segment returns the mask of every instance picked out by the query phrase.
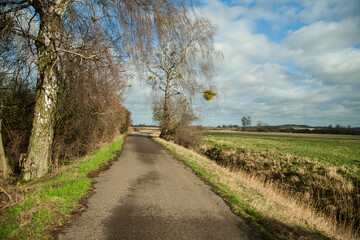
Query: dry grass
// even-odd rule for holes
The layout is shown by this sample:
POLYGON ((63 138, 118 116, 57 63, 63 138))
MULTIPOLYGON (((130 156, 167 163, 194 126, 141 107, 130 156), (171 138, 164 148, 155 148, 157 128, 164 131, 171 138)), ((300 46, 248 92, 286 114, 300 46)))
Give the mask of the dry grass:
MULTIPOLYGON (((273 185, 282 190, 283 194, 290 196, 301 204, 310 206, 318 212, 323 214, 337 222, 349 231, 359 232, 360 213, 357 206, 360 204, 360 192, 358 176, 359 171, 356 165, 349 166, 351 161, 346 161, 347 158, 338 159, 339 162, 346 162, 346 164, 339 166, 335 166, 328 163, 307 157, 278 151, 274 147, 282 148, 284 137, 289 139, 289 135, 277 135, 275 140, 269 141, 269 135, 247 135, 246 139, 253 142, 249 143, 237 135, 220 135, 231 142, 224 144, 224 140, 220 137, 215 140, 211 140, 211 144, 202 148, 202 152, 207 156, 214 160, 220 165, 242 171, 255 176, 259 180, 273 185), (246 147, 242 144, 249 144, 246 147)), ((302 149, 308 148, 306 152, 310 155, 317 156, 318 151, 324 152, 324 149, 319 149, 318 142, 328 142, 326 150, 331 147, 336 148, 334 144, 338 141, 338 137, 333 139, 323 136, 319 139, 312 136, 302 136, 298 134, 291 136, 292 144, 300 144, 302 149), (314 147, 309 145, 309 141, 314 147)), ((345 138, 339 143, 345 144, 347 140, 345 138)), ((353 159, 353 155, 346 155, 350 160, 353 159)), ((323 156, 318 154, 326 160, 329 154, 323 156)), ((270 137, 274 138, 273 134, 270 137)))
POLYGON ((136 133, 136 132, 148 134, 154 134, 158 136, 160 134, 160 130, 159 127, 152 127, 142 126, 140 127, 132 127, 132 132, 130 133, 136 133))
MULTIPOLYGON (((177 145, 165 141, 161 139, 157 138, 157 140, 168 148, 171 152, 175 152, 178 157, 186 159, 191 162, 196 164, 208 173, 212 175, 212 180, 217 184, 222 184, 226 186, 232 194, 236 196, 244 206, 231 206, 240 208, 237 213, 246 217, 246 206, 260 214, 260 221, 265 227, 269 227, 275 232, 272 238, 295 239, 327 239, 327 237, 321 235, 319 232, 331 238, 338 239, 358 239, 359 236, 351 233, 349 226, 342 226, 336 223, 333 218, 316 213, 315 209, 298 196, 289 194, 287 191, 270 181, 264 184, 264 179, 258 176, 252 176, 248 173, 234 168, 221 166, 210 160, 194 152, 177 145)), ((328 169, 328 175, 338 178, 338 174, 330 169, 328 169)))

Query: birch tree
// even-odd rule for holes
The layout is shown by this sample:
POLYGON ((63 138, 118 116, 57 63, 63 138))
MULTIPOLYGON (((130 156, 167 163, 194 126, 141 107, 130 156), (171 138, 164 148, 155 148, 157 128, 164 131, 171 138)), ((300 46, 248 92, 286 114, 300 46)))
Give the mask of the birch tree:
POLYGON ((35 63, 37 69, 32 73, 37 75, 36 92, 36 101, 32 131, 26 156, 20 163, 23 170, 23 179, 28 180, 40 177, 47 173, 51 165, 51 149, 54 133, 54 117, 56 110, 56 106, 60 74, 59 68, 61 56, 67 54, 75 55, 86 61, 96 61, 104 54, 111 54, 114 61, 127 59, 131 56, 145 55, 150 46, 149 42, 153 39, 154 29, 166 23, 165 19, 175 12, 185 11, 185 1, 147 0, 136 0, 100 1, 86 0, 82 1, 68 0, 0 0, 1 14, 17 20, 17 25, 11 30, 13 34, 22 38, 28 45, 28 53, 32 58, 31 63, 35 63))
MULTIPOLYGON (((211 80, 214 73, 213 62, 217 54, 213 46, 213 39, 216 29, 206 18, 184 18, 181 16, 174 16, 173 21, 162 29, 161 34, 164 36, 154 43, 156 46, 156 50, 151 61, 146 62, 147 70, 148 74, 147 83, 151 85, 154 90, 162 93, 163 101, 160 101, 162 107, 156 106, 155 119, 159 120, 161 129, 160 137, 165 138, 170 138, 174 131, 174 127, 173 120, 176 119, 175 114, 175 106, 179 107, 179 104, 186 105, 179 109, 188 109, 187 112, 191 112, 191 97, 198 93, 210 91, 204 88, 211 86, 211 80), (171 104, 175 99, 178 104, 171 104)), ((197 118, 192 114, 192 120, 197 118)), ((190 115, 185 115, 188 120, 190 115)))

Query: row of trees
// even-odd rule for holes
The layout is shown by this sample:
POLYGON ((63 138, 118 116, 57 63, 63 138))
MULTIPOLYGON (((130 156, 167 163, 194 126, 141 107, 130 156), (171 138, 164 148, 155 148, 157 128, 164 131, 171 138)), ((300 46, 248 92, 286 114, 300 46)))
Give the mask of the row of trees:
MULTIPOLYGON (((251 126, 252 120, 250 116, 243 116, 241 119, 242 126, 245 130, 246 128, 251 126)), ((233 124, 229 124, 231 125, 225 125, 219 126, 216 128, 233 128, 240 129, 239 125, 233 124)), ((262 125, 263 124, 259 121, 257 124, 257 128, 260 124, 261 127, 262 125)))
POLYGON ((0 139, 4 139, 4 147, 0 141, 0 152, 2 176, 6 177, 10 168, 15 169, 15 163, 19 161, 19 169, 22 173, 22 179, 29 180, 43 176, 52 166, 56 166, 60 159, 66 158, 74 153, 81 154, 92 148, 88 146, 111 137, 115 128, 124 130, 129 123, 130 115, 121 103, 129 79, 128 70, 136 65, 141 72, 145 63, 147 73, 160 82, 152 81, 149 76, 149 83, 165 92, 163 109, 159 112, 164 136, 168 134, 173 117, 173 105, 182 110, 181 116, 191 114, 188 96, 201 89, 195 77, 211 73, 212 67, 211 60, 214 52, 211 43, 214 29, 207 21, 190 14, 186 4, 191 5, 188 1, 138 0, 95 1, 91 0, 76 1, 72 0, 1 0, 0 18, 1 34, 0 78, 1 104, 0 121, 4 134, 0 139), (19 156, 20 151, 27 153, 19 156))

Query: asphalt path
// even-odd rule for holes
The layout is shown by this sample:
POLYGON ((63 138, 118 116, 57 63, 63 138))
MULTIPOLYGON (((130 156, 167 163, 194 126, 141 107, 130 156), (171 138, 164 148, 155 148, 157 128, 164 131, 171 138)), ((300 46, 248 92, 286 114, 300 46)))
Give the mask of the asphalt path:
POLYGON ((139 134, 128 136, 121 155, 109 169, 96 178, 95 194, 88 199, 88 209, 79 216, 73 219, 69 228, 58 234, 58 239, 84 239, 88 240, 93 239, 208 239, 263 239, 244 220, 233 214, 225 202, 211 190, 211 188, 195 175, 189 167, 167 154, 163 147, 149 139, 144 135, 139 134))

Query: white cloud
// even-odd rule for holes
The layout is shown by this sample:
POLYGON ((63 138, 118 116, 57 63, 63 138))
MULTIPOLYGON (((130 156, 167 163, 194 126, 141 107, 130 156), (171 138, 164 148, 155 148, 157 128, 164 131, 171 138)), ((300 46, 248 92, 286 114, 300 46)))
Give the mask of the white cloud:
POLYGON ((302 6, 302 10, 299 12, 298 16, 300 20, 306 23, 310 23, 318 21, 322 19, 327 21, 351 16, 358 15, 360 8, 360 3, 356 0, 308 0, 306 1, 301 1, 302 6))
MULTIPOLYGON (((197 108, 202 109, 203 125, 241 124, 241 116, 250 115, 255 123, 260 120, 270 124, 280 124, 291 123, 315 125, 343 125, 360 126, 360 97, 358 93, 360 89, 360 49, 355 47, 360 43, 360 17, 354 13, 356 9, 360 10, 360 4, 355 1, 330 0, 326 1, 311 0, 303 1, 286 1, 282 0, 272 1, 265 0, 257 1, 232 1, 232 6, 218 0, 208 0, 202 11, 219 29, 215 39, 215 47, 223 53, 225 59, 216 63, 217 76, 215 80, 219 88, 225 91, 219 91, 214 103, 207 103, 199 106, 203 101, 198 102, 197 108), (273 30, 283 34, 280 40, 275 40, 268 34, 274 34, 273 30), (261 29, 265 26, 270 29, 261 29), (214 111, 213 105, 217 106, 214 111)), ((140 93, 136 90, 131 95, 130 99, 133 103, 140 119, 151 119, 151 111, 146 110, 150 116, 146 117, 145 110, 135 103, 140 101, 140 93)), ((150 108, 152 104, 147 104, 146 108, 150 108)))
POLYGON ((150 87, 145 84, 145 82, 141 82, 139 79, 135 79, 132 83, 132 87, 128 90, 127 95, 125 102, 125 106, 132 114, 133 124, 154 124, 152 116, 152 108, 151 101, 152 91, 150 87))
POLYGON ((304 27, 294 32, 285 40, 285 44, 292 49, 300 50, 306 53, 316 52, 349 47, 360 44, 360 18, 349 18, 339 22, 328 22, 320 21, 304 27))
POLYGON ((285 46, 292 50, 296 50, 294 61, 295 65, 302 70, 310 73, 311 75, 328 84, 350 84, 356 86, 360 86, 360 50, 352 46, 360 45, 360 18, 348 18, 339 22, 326 22, 322 21, 311 24, 291 33, 288 38, 284 40, 285 46))
MULTIPOLYGON (((299 17, 300 17, 302 21, 309 23, 325 17, 332 13, 332 12, 329 5, 330 1, 326 0, 318 0, 316 1, 304 1, 304 10, 303 10, 299 13, 299 17)), ((332 2, 336 2, 334 1, 332 1, 332 2)))
POLYGON ((301 68, 309 72, 311 72, 314 77, 316 77, 329 84, 340 84, 342 85, 347 84, 360 87, 360 49, 352 48, 347 48, 345 49, 335 50, 330 52, 326 52, 322 54, 314 55, 309 55, 301 56, 295 60, 297 65, 301 68))
MULTIPOLYGON (((277 18, 285 21, 287 16, 291 16, 289 21, 296 17, 297 11, 293 9, 284 7, 281 11, 286 12, 285 17, 276 13, 261 15, 263 8, 249 10, 246 15, 243 11, 236 11, 223 3, 213 2, 205 8, 205 12, 216 24, 226 11, 232 12, 231 17, 225 17, 222 21, 216 40, 216 48, 223 52, 225 59, 218 67, 218 83, 227 90, 226 99, 220 99, 218 104, 221 109, 221 114, 226 116, 223 122, 232 123, 228 120, 233 118, 234 124, 244 115, 252 115, 255 120, 269 121, 273 124, 293 122, 315 124, 331 124, 331 121, 340 121, 339 116, 349 115, 349 123, 360 125, 355 116, 359 117, 360 113, 356 111, 356 105, 351 105, 358 103, 359 97, 355 97, 356 101, 348 101, 346 105, 344 101, 350 95, 354 95, 354 88, 347 88, 348 84, 356 87, 359 83, 359 62, 358 49, 353 48, 360 39, 359 19, 355 18, 349 18, 336 22, 318 21, 291 31, 288 38, 282 43, 272 42, 265 34, 259 33, 253 26, 257 24, 255 12, 259 14, 259 18, 264 18, 270 21, 277 18)), ((308 14, 320 20, 323 13, 319 12, 323 3, 315 4, 317 9, 312 9, 308 14)), ((325 12, 334 11, 326 6, 325 12)), ((291 22, 283 22, 284 27, 291 22)))

